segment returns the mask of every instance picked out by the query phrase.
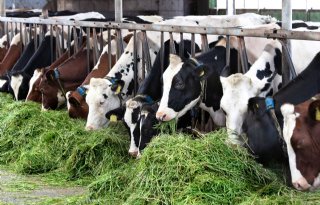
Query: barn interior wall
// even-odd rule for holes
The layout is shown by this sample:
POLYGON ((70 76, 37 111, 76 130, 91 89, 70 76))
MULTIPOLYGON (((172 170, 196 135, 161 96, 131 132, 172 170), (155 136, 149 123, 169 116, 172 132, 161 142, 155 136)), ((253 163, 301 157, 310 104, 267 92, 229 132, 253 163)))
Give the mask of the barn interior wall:
MULTIPOLYGON (((195 14, 197 5, 197 0, 150 0, 146 1, 138 0, 123 0, 123 15, 129 16, 132 15, 150 15, 154 14, 157 15, 161 15, 167 18, 174 16, 181 15, 186 15, 195 14)), ((58 0, 58 10, 70 10, 82 12, 87 11, 95 11, 99 12, 103 14, 107 17, 114 17, 114 0, 58 0)))

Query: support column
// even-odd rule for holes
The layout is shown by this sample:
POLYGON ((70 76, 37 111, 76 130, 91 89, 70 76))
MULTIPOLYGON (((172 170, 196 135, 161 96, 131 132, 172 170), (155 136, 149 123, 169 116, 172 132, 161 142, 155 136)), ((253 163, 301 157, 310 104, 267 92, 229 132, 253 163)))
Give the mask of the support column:
MULTIPOLYGON (((292 0, 282 0, 282 29, 291 30, 292 28, 292 0)), ((282 55, 282 82, 283 86, 288 83, 291 79, 290 71, 284 55, 282 55)), ((291 47, 290 40, 286 40, 284 41, 288 49, 291 56, 291 47)))

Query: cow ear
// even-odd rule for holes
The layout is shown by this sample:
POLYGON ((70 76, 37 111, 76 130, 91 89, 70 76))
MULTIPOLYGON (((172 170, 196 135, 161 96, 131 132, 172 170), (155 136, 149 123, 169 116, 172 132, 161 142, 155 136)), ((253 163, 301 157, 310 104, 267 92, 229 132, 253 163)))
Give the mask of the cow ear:
POLYGON ((106 113, 105 117, 111 121, 111 122, 115 122, 119 120, 122 120, 124 116, 125 110, 125 106, 121 106, 121 107, 110 111, 106 113))
POLYGON ((71 104, 75 107, 79 107, 80 105, 80 104, 79 100, 75 97, 74 96, 70 96, 68 100, 70 104, 71 104))
POLYGON ((54 81, 55 79, 54 71, 53 70, 49 70, 44 74, 46 75, 46 79, 49 81, 54 81))
POLYGON ((202 79, 206 79, 208 76, 208 67, 205 65, 199 65, 201 66, 197 66, 193 71, 194 74, 202 80, 202 79))
POLYGON ((320 100, 316 100, 312 102, 309 106, 308 111, 310 118, 316 121, 319 121, 320 123, 320 100))

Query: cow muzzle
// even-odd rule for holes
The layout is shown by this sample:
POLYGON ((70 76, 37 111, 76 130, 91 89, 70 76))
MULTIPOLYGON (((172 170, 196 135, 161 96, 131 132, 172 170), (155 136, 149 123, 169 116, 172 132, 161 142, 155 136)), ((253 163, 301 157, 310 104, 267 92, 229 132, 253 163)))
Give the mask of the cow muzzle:
POLYGON ((140 155, 139 151, 129 151, 129 155, 130 155, 135 158, 138 158, 140 155))
POLYGON ((306 180, 304 177, 302 177, 294 181, 292 181, 292 183, 295 189, 296 188, 298 190, 303 191, 308 190, 311 186, 306 180))
POLYGON ((157 120, 162 121, 162 122, 165 121, 169 121, 173 118, 169 117, 169 115, 164 112, 160 111, 156 113, 156 116, 157 120))

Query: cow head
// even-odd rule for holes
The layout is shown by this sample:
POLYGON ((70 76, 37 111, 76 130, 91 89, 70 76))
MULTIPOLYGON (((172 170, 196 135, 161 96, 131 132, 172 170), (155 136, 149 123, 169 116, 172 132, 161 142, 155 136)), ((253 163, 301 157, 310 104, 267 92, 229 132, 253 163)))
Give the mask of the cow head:
POLYGON ((88 105, 85 100, 86 92, 87 89, 83 86, 79 86, 76 91, 70 91, 66 93, 67 99, 67 105, 69 116, 72 118, 78 118, 87 119, 89 109, 88 105))
POLYGON ((242 144, 240 139, 237 138, 242 132, 241 126, 246 115, 247 109, 248 99, 257 95, 260 89, 253 85, 253 81, 248 77, 242 74, 238 73, 230 76, 226 78, 224 77, 220 77, 223 89, 223 95, 221 99, 221 109, 225 112, 226 116, 226 124, 229 137, 228 139, 230 143, 237 144, 242 144))
POLYGON ((122 91, 124 83, 123 81, 116 78, 92 78, 89 84, 86 99, 86 101, 89 107, 89 111, 86 126, 86 130, 95 130, 103 127, 107 125, 107 120, 104 115, 111 110, 115 109, 121 106, 122 102, 122 91))
POLYGON ((40 85, 41 79, 45 71, 45 69, 43 68, 41 69, 37 69, 35 70, 33 75, 29 82, 29 89, 28 94, 26 98, 26 101, 32 101, 40 103, 42 102, 42 94, 40 90, 40 85))
POLYGON ((42 76, 41 81, 39 87, 42 94, 42 110, 56 109, 65 103, 65 98, 63 94, 58 88, 55 71, 53 70, 49 70, 42 76))
POLYGON ((319 135, 320 131, 320 100, 314 101, 310 100, 296 106, 289 104, 285 104, 281 107, 281 111, 284 118, 283 135, 287 145, 288 156, 293 186, 299 190, 314 190, 320 186, 320 165, 319 161, 320 151, 320 139, 319 135))
POLYGON ((163 74, 163 96, 162 96, 159 108, 156 114, 158 120, 163 121, 169 121, 175 118, 178 118, 183 115, 189 110, 196 105, 200 98, 201 90, 201 82, 206 76, 207 67, 196 60, 187 60, 186 62, 182 62, 182 59, 178 56, 171 54, 170 57, 170 63, 167 69, 163 74))

